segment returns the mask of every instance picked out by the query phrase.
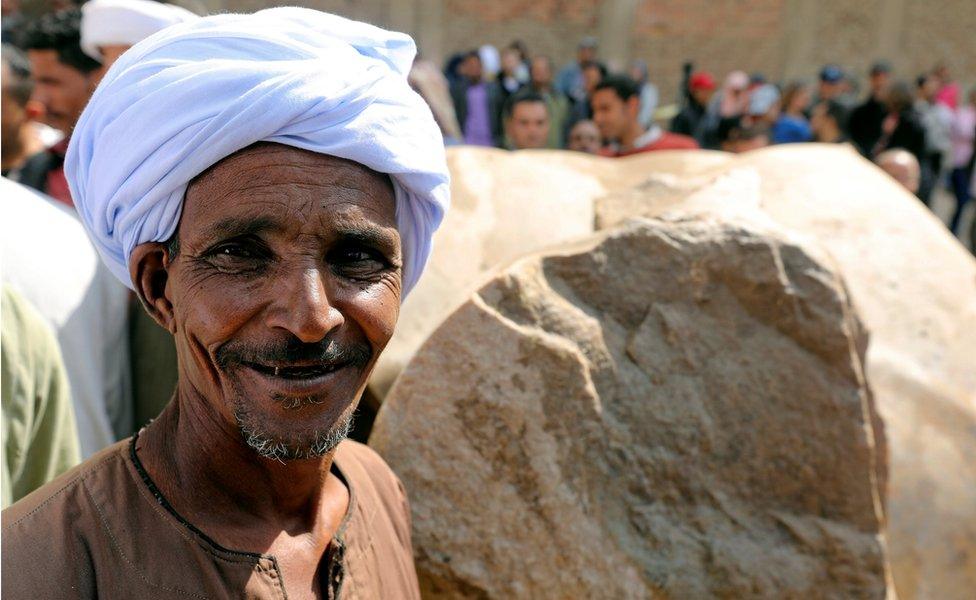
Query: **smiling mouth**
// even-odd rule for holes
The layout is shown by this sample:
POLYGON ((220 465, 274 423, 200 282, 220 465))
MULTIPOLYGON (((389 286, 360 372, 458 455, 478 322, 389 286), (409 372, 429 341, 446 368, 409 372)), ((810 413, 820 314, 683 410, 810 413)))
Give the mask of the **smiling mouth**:
POLYGON ((339 370, 347 366, 347 363, 335 363, 325 364, 321 363, 306 365, 265 365, 254 363, 245 363, 246 366, 266 376, 290 380, 298 380, 313 379, 324 376, 339 370))

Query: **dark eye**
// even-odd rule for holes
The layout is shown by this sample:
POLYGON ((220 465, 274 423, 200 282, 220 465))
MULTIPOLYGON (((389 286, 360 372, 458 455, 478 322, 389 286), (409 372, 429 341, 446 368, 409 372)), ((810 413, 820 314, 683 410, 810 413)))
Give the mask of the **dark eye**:
POLYGON ((249 249, 240 244, 231 243, 219 246, 214 249, 214 254, 231 257, 244 258, 251 258, 255 255, 249 249))
POLYGON ((390 262, 378 251, 374 249, 360 246, 341 246, 331 251, 326 258, 338 275, 352 279, 367 279, 386 271, 390 266, 390 262))
POLYGON ((239 240, 219 243, 206 253, 207 260, 221 271, 230 272, 238 272, 251 271, 263 265, 268 254, 264 248, 256 242, 247 240, 239 240))

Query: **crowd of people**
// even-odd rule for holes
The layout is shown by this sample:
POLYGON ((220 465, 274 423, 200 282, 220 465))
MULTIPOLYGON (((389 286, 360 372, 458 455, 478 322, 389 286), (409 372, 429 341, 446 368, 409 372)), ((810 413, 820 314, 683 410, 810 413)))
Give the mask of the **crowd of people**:
MULTIPOLYGON (((518 41, 499 51, 489 45, 450 56, 443 68, 425 59, 415 59, 408 82, 428 103, 446 145, 464 144, 510 149, 562 149, 611 157, 668 149, 715 149, 739 153, 773 144, 810 142, 849 143, 928 204, 939 185, 948 188, 957 202, 948 227, 958 234, 962 214, 974 190, 974 138, 976 134, 976 87, 965 92, 943 65, 921 74, 911 83, 894 78, 892 65, 880 60, 870 68, 865 95, 857 97, 858 80, 836 65, 824 65, 814 83, 799 81, 773 83, 761 74, 734 71, 719 79, 715 74, 686 66, 678 101, 665 105, 645 62, 635 61, 626 72, 611 71, 601 59, 597 40, 588 36, 579 43, 575 59, 560 67, 552 57, 532 54, 518 41)), ((173 353, 147 361, 134 353, 131 366, 123 349, 134 325, 126 325, 127 313, 147 318, 133 297, 104 271, 90 245, 82 241, 70 260, 42 258, 69 239, 84 239, 82 228, 72 213, 73 201, 64 173, 65 152, 79 118, 108 69, 128 48, 163 28, 199 18, 183 8, 147 0, 93 0, 83 5, 47 14, 31 21, 4 15, 2 59, 2 182, 5 198, 3 247, 5 254, 4 294, 23 295, 52 329, 62 352, 68 386, 52 375, 52 388, 63 397, 70 387, 74 411, 51 409, 45 413, 58 421, 44 429, 43 454, 69 464, 129 434, 146 420, 147 411, 133 406, 131 373, 141 364, 175 362, 173 353), (84 319, 67 319, 67 310, 83 304, 88 308, 84 319), (30 188, 57 203, 24 194, 30 188)), ((168 400, 171 387, 152 384, 156 395, 150 417, 168 400)), ((8 343, 4 342, 4 385, 13 380, 8 375, 8 343)), ((4 334, 24 326, 5 322, 4 334)))
POLYGON ((875 161, 928 205, 937 186, 946 185, 957 202, 949 226, 956 234, 973 186, 973 141, 976 134, 976 86, 965 92, 942 64, 908 82, 894 78, 892 64, 882 60, 871 65, 863 98, 857 95, 861 82, 835 64, 824 65, 813 84, 805 81, 771 82, 761 74, 735 70, 719 81, 713 73, 686 67, 679 101, 663 106, 658 88, 649 80, 646 62, 635 60, 626 73, 613 72, 600 60, 597 40, 588 36, 579 43, 576 58, 557 71, 552 57, 531 54, 519 40, 499 51, 490 45, 450 56, 440 74, 427 64, 428 78, 443 75, 440 88, 426 83, 416 86, 431 104, 447 143, 489 146, 514 150, 546 148, 571 150, 617 157, 654 150, 704 148, 738 153, 774 144, 812 142, 852 144, 863 156, 875 161))

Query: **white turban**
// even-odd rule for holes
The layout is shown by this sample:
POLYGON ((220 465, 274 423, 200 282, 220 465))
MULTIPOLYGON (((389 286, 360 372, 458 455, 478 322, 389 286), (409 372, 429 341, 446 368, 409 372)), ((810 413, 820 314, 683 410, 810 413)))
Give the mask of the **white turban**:
POLYGON ((110 68, 81 116, 70 140, 65 169, 75 206, 104 261, 121 281, 132 288, 128 265, 131 252, 140 243, 168 240, 177 229, 188 181, 229 155, 260 141, 274 142, 350 160, 391 176, 395 188, 397 224, 402 243, 404 296, 416 284, 430 253, 431 239, 449 205, 449 180, 442 138, 428 107, 406 82, 416 48, 411 37, 310 9, 274 8, 247 15, 217 15, 170 27, 133 47, 110 68))
POLYGON ((80 46, 85 53, 96 60, 101 61, 102 57, 99 47, 112 45, 123 46, 132 46, 153 34, 171 25, 197 19, 197 15, 181 7, 150 0, 92 0, 82 5, 81 38, 80 46))

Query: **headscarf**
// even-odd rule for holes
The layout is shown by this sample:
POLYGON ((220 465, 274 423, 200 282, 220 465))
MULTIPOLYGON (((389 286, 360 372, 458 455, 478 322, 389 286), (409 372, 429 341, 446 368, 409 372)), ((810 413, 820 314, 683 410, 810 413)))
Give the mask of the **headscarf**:
POLYGON ((87 55, 96 60, 101 61, 102 57, 99 47, 112 45, 131 46, 168 26, 197 19, 198 16, 182 7, 149 0, 92 0, 82 5, 81 40, 81 48, 87 55))
POLYGON ((431 239, 449 204, 449 179, 441 135, 428 107, 406 82, 416 50, 411 37, 310 9, 286 7, 263 10, 251 15, 230 14, 207 17, 166 28, 124 53, 103 78, 78 122, 66 158, 66 173, 78 212, 103 259, 122 282, 132 288, 128 265, 130 254, 139 243, 167 241, 177 229, 188 182, 220 160, 259 141, 274 142, 354 161, 391 177, 395 188, 397 223, 402 245, 404 297, 416 283, 430 254, 431 239))

